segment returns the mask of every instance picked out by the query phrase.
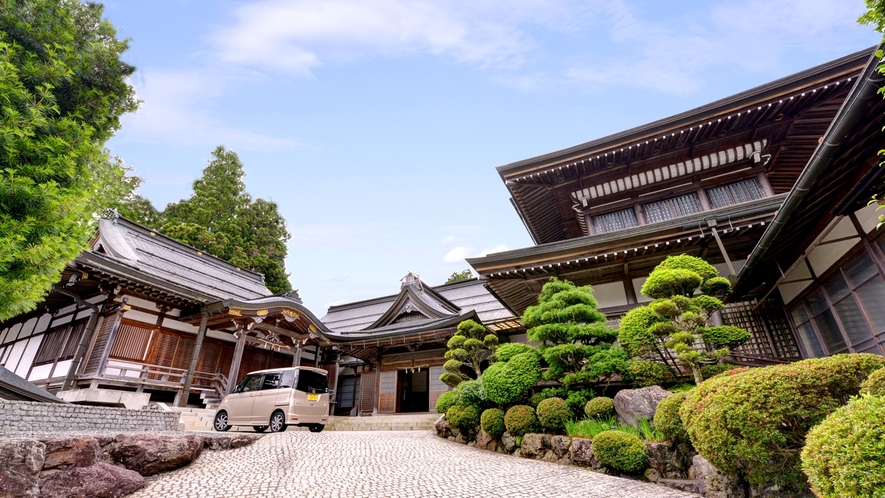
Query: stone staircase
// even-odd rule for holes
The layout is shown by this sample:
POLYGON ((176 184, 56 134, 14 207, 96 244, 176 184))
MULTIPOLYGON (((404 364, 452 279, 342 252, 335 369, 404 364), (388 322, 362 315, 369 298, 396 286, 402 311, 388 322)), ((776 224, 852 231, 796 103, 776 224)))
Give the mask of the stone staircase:
MULTIPOLYGON (((409 414, 387 415, 367 417, 330 417, 330 422, 324 430, 339 431, 394 431, 433 430, 434 424, 441 415, 437 414, 420 413, 422 414, 409 414)), ((157 403, 161 411, 178 412, 180 416, 180 427, 187 431, 211 431, 216 409, 188 407, 176 407, 167 405, 163 403, 157 403)), ((235 427, 230 431, 243 432, 253 432, 250 427, 235 427)), ((307 428, 295 427, 290 427, 288 431, 299 430, 308 430, 307 428)))

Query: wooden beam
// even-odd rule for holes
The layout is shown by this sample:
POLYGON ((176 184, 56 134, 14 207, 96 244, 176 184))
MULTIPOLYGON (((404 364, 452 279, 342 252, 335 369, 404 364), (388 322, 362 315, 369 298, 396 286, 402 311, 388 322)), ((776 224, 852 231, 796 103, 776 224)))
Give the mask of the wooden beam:
POLYGON ((241 324, 239 324, 236 333, 239 333, 236 344, 228 376, 227 394, 231 393, 236 385, 236 382, 243 354, 246 341, 246 332, 241 324))
POLYGON ((190 364, 186 374, 184 385, 179 397, 179 401, 178 406, 183 407, 187 406, 187 402, 189 396, 194 374, 201 350, 204 337, 206 332, 209 315, 208 311, 203 310, 202 316, 190 364))

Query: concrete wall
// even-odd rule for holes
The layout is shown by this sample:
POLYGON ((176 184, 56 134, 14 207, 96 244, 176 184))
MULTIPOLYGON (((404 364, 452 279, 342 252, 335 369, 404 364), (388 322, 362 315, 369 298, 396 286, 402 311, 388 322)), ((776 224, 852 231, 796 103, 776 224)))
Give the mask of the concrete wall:
POLYGON ((132 410, 110 407, 0 400, 0 432, 19 432, 32 433, 49 432, 90 432, 94 431, 111 432, 174 431, 178 429, 180 414, 148 410, 132 410))

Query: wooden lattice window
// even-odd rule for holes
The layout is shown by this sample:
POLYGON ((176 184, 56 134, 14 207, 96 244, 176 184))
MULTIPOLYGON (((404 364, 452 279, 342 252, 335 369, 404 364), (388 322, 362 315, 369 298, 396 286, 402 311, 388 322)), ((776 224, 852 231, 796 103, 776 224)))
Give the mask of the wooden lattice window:
POLYGON ((596 216, 593 219, 594 224, 597 234, 606 233, 638 226, 634 210, 632 208, 596 216))
POLYGON ((699 196, 695 193, 681 196, 656 202, 645 204, 643 207, 648 223, 653 223, 667 220, 700 212, 699 196))
POLYGON ((120 326, 114 340, 109 356, 112 358, 128 360, 141 361, 145 359, 146 350, 151 337, 152 329, 149 325, 131 322, 123 322, 120 326))
POLYGON ((713 208, 719 208, 763 198, 764 194, 757 178, 751 178, 751 179, 726 185, 720 187, 712 188, 707 191, 713 208))

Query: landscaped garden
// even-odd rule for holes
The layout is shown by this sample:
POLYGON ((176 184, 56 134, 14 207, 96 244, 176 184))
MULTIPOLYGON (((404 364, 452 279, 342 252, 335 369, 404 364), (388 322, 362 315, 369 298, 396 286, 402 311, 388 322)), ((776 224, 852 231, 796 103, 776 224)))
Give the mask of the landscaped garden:
POLYGON ((731 350, 751 337, 746 330, 726 325, 710 326, 711 318, 722 306, 731 284, 701 259, 682 255, 668 258, 652 272, 641 292, 654 300, 625 314, 617 331, 606 327, 591 289, 553 278, 544 285, 537 305, 529 307, 522 318, 533 346, 519 343, 502 343, 476 323, 464 322, 448 345, 446 372, 440 379, 455 388, 438 399, 436 410, 446 415, 436 425, 441 437, 492 451, 584 467, 609 474, 652 481, 712 497, 766 496, 885 497, 885 357, 869 354, 847 354, 759 368, 740 367, 726 362, 731 350))

